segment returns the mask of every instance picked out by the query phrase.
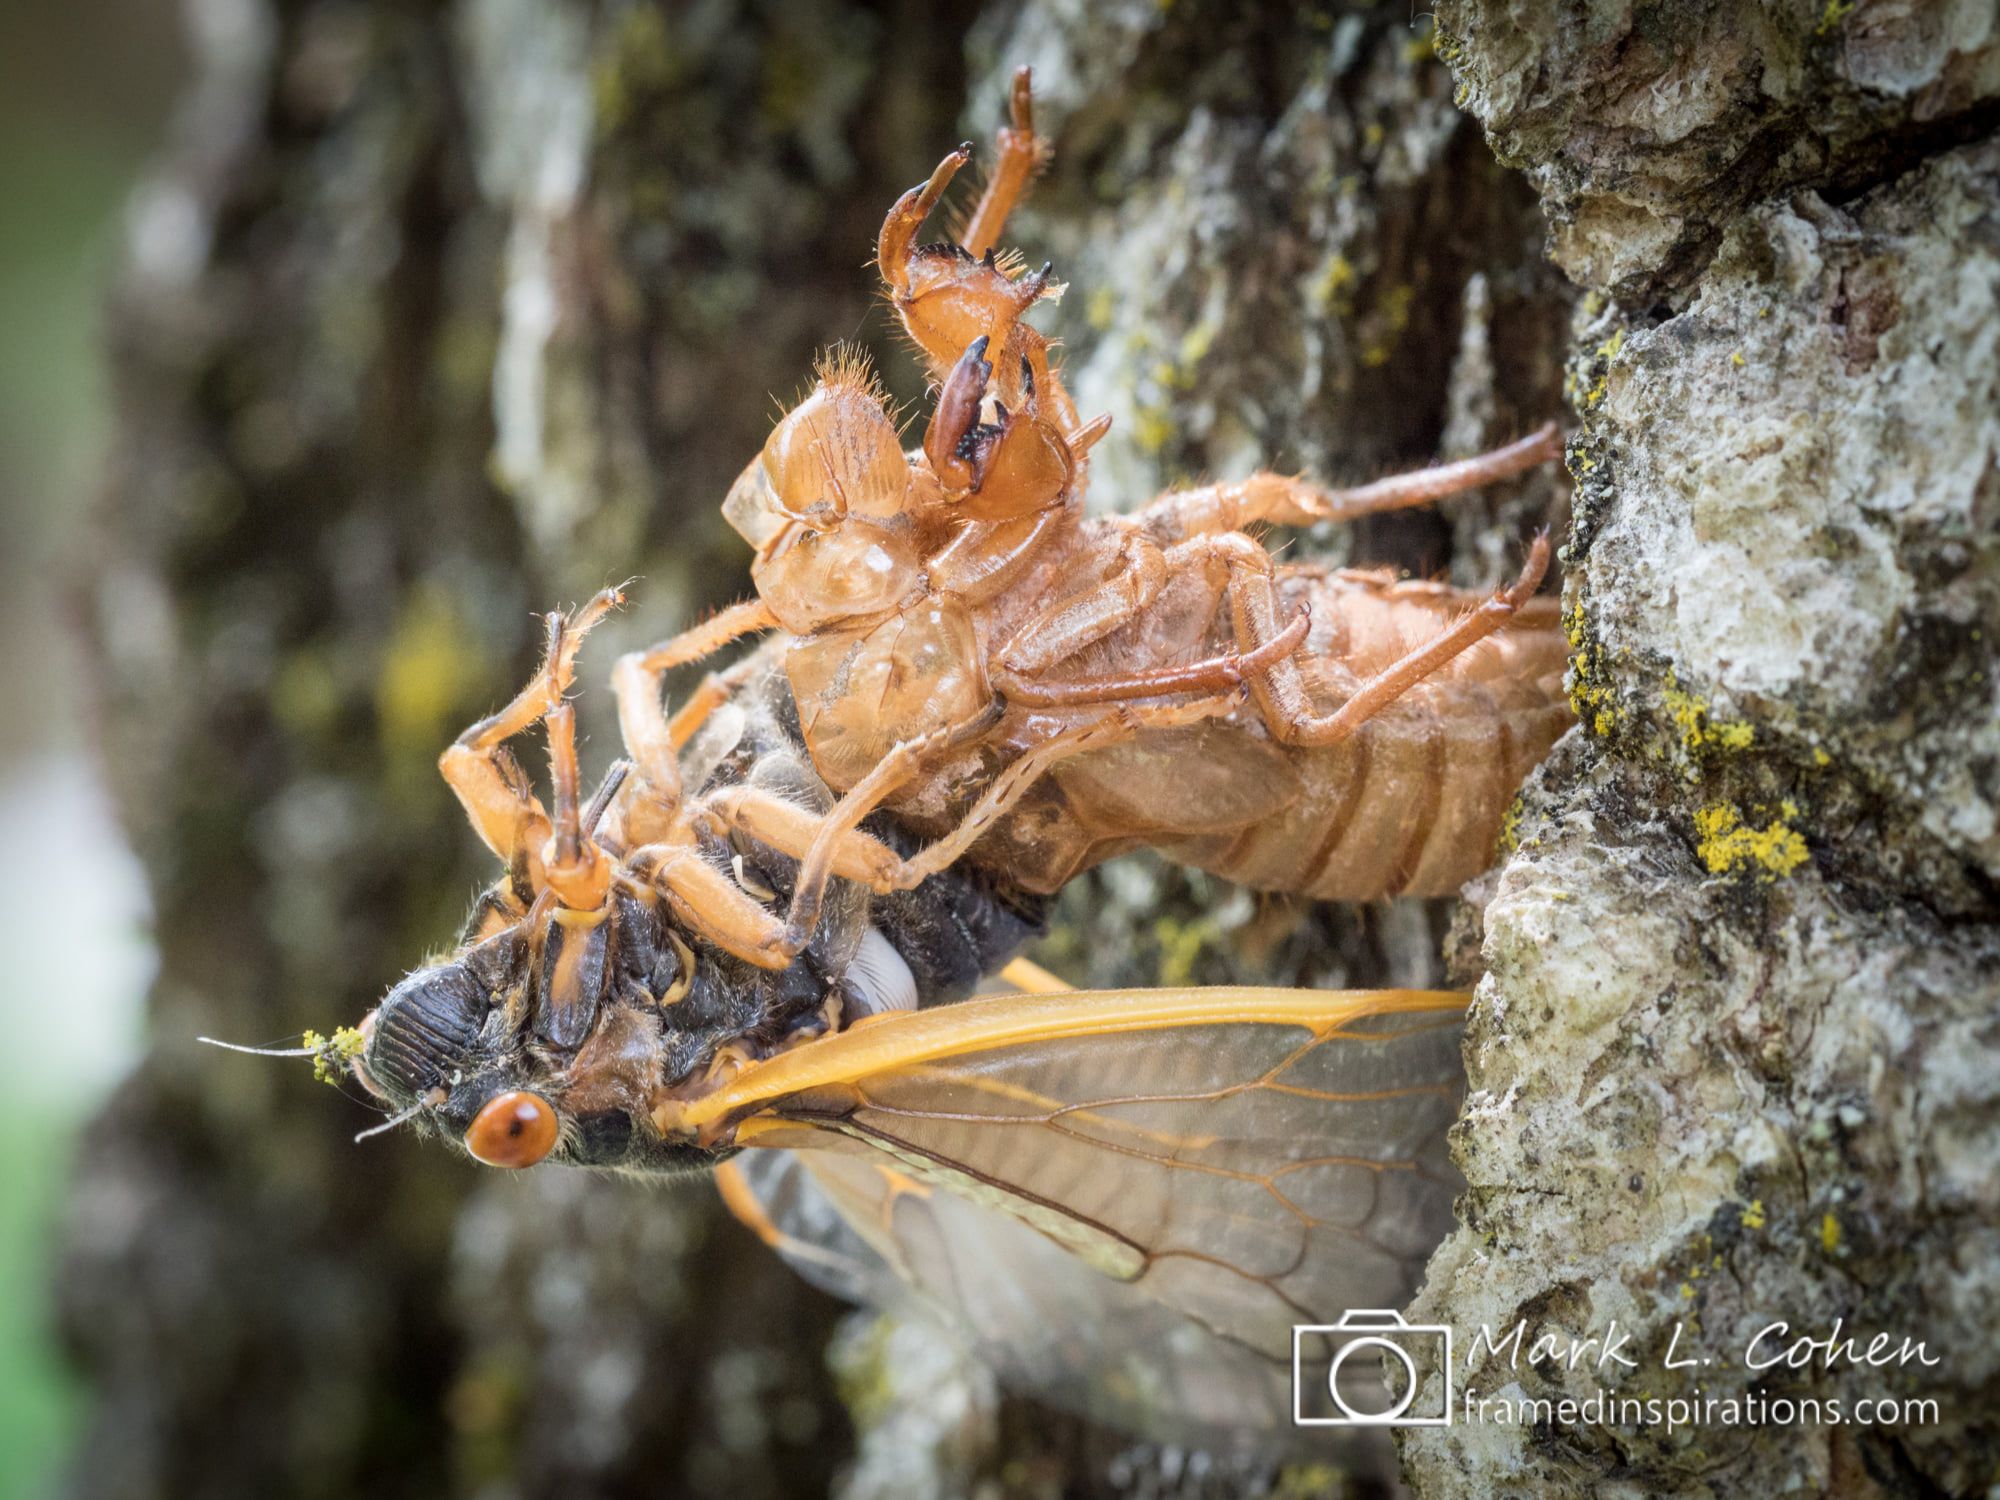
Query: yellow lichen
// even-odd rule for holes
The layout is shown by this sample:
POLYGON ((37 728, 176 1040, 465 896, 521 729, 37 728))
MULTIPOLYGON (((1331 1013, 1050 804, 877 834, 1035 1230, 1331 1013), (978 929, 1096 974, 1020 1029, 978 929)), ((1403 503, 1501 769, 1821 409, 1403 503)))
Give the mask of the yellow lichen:
POLYGON ((1565 635, 1570 647, 1568 695, 1573 710, 1581 721, 1600 737, 1608 736, 1623 719, 1623 711, 1617 707, 1615 692, 1609 682, 1602 656, 1586 629, 1581 608, 1579 604, 1564 610, 1563 621, 1565 635))
POLYGON ((1819 747, 1814 747, 1812 753, 1814 764, 1820 768, 1830 764, 1831 758, 1825 750, 1819 747))
POLYGON ((591 81, 597 125, 606 133, 617 130, 629 116, 637 99, 658 94, 671 87, 680 70, 663 14, 653 7, 631 7, 624 12, 592 70, 591 81))
POLYGON ((1323 1497, 1347 1492, 1352 1484, 1347 1471, 1330 1464, 1309 1462, 1289 1466, 1281 1470, 1274 1486, 1269 1492, 1270 1500, 1319 1500, 1323 1497))
POLYGON ((1754 1199, 1744 1210, 1741 1216, 1741 1223, 1746 1229, 1761 1230, 1766 1226, 1765 1210, 1761 1199, 1754 1199))
POLYGON ((1380 309, 1383 336, 1363 349, 1361 360, 1363 365, 1371 368, 1385 365, 1391 357, 1398 339, 1407 326, 1415 296, 1415 287, 1406 284, 1391 288, 1383 297, 1380 309))
POLYGON ((1823 1249, 1829 1254, 1837 1253, 1842 1243, 1842 1230, 1836 1215, 1828 1211, 1823 1217, 1820 1230, 1820 1238, 1823 1249))
POLYGON ((1828 0, 1819 22, 1815 29, 1815 35, 1822 37, 1829 36, 1856 7, 1858 0, 1828 0))
POLYGON ((1520 843, 1520 826, 1524 809, 1522 798, 1517 794, 1503 813, 1495 851, 1496 859, 1505 857, 1515 852, 1520 843))
POLYGON ((1697 810, 1694 816, 1698 853, 1711 874, 1729 874, 1746 869, 1755 871, 1758 879, 1767 882, 1790 874, 1810 858, 1803 837, 1784 820, 1797 815, 1794 803, 1781 803, 1780 815, 1759 829, 1748 824, 1734 805, 1714 802, 1697 810))
POLYGON ((1164 409, 1156 406, 1141 406, 1135 415, 1134 439, 1144 453, 1153 454, 1160 452, 1172 437, 1173 427, 1164 409))
POLYGON ((1181 340, 1178 352, 1180 363, 1191 372, 1192 367, 1199 364, 1212 347, 1220 325, 1213 321, 1204 321, 1188 331, 1181 340))
POLYGON ((1310 296, 1316 309, 1322 314, 1331 313, 1343 316, 1351 309, 1351 291, 1358 278, 1356 268, 1345 256, 1336 252, 1328 259, 1311 287, 1310 296))
POLYGON ((1625 338, 1625 330, 1621 328, 1608 339, 1598 346, 1597 355, 1608 360, 1615 359, 1622 349, 1625 338))
POLYGON ((1204 951, 1217 934, 1214 925, 1206 919, 1186 923, 1173 918, 1161 918, 1155 925, 1155 936, 1161 948, 1158 970, 1161 984, 1171 988, 1185 987, 1194 982, 1196 965, 1204 951))
POLYGON ((1740 351, 1732 351, 1729 357, 1730 362, 1733 367, 1742 368, 1746 366, 1746 360, 1740 351))
POLYGON ((1691 754, 1698 755, 1717 749, 1739 751, 1749 748, 1754 743, 1755 733, 1752 724, 1737 720, 1716 720, 1711 717, 1709 704, 1705 699, 1679 690, 1675 673, 1670 669, 1665 677, 1662 695, 1663 702, 1679 731, 1683 748, 1691 754))
POLYGON ((341 686, 328 652, 309 646, 285 658, 275 675, 270 696, 272 711, 281 725, 304 738, 319 738, 329 733, 342 708, 341 686))

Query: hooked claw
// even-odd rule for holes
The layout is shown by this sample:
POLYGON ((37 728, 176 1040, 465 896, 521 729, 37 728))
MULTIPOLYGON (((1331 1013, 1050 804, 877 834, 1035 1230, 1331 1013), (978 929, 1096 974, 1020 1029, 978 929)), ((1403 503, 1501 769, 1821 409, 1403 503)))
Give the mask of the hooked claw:
POLYGON ((886 217, 878 239, 878 266, 884 279, 898 295, 907 293, 909 286, 908 263, 916 235, 957 172, 971 160, 973 144, 966 141, 955 151, 943 158, 926 181, 904 193, 886 217))
POLYGON ((984 357, 990 340, 982 335, 969 344, 939 390, 937 402, 926 430, 925 451, 934 472, 948 490, 963 492, 977 487, 979 476, 973 455, 964 453, 965 439, 973 432, 992 372, 992 364, 984 357))

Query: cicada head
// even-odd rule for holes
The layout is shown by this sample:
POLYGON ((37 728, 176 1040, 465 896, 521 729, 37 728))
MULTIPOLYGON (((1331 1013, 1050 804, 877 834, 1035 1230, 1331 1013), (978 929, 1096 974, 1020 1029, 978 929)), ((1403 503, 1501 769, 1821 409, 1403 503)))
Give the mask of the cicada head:
POLYGON ((393 1111, 389 1121, 443 1134, 485 1165, 519 1169, 544 1162, 670 1174, 707 1166, 712 1154, 686 1138, 666 1139, 652 1122, 662 1096, 697 1089, 722 1061, 772 1050, 820 1023, 829 981, 811 957, 781 972, 754 968, 681 932, 664 906, 620 889, 597 912, 539 911, 441 962, 405 976, 359 1026, 348 1062, 355 1079, 393 1111))
POLYGON ((722 507, 726 521, 759 551, 752 571, 761 596, 787 630, 802 635, 842 619, 877 614, 894 607, 921 584, 921 550, 904 514, 910 498, 911 472, 880 389, 861 357, 838 349, 822 361, 812 393, 779 420, 763 450, 734 483, 722 507))

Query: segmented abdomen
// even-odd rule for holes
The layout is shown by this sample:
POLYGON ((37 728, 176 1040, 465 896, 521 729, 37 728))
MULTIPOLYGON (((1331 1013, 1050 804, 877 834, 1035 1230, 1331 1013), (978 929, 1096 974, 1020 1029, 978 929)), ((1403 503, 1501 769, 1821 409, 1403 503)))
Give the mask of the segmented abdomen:
MULTIPOLYGON (((1336 746, 1285 748, 1299 782, 1299 795, 1284 811, 1229 834, 1162 842, 1169 857, 1252 887, 1336 901, 1450 893, 1491 863, 1504 816, 1524 779, 1573 721, 1562 683, 1566 652, 1553 600, 1537 599, 1522 609, 1505 631, 1472 647, 1336 746)), ((1430 584, 1394 582, 1383 574, 1292 568, 1281 573, 1280 589, 1288 611, 1310 604, 1314 625, 1300 659, 1321 712, 1338 705, 1361 683, 1488 596, 1430 584)))

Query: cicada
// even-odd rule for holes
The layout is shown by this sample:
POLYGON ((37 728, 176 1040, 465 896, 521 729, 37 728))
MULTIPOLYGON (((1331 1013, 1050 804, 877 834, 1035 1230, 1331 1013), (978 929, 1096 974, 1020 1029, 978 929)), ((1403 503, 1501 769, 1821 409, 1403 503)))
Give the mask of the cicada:
MULTIPOLYGON (((1467 628, 1451 590, 1271 564, 1236 527, 1243 495, 1192 491, 1136 531, 1085 524, 1078 495, 1093 424, 1077 424, 1039 337, 1018 320, 1036 284, 967 248, 917 253, 907 243, 941 187, 936 176, 894 211, 883 242, 924 329, 967 349, 949 365, 925 451, 884 449, 850 372, 822 379, 824 428, 794 422, 753 466, 733 508, 760 540, 759 583, 782 577, 801 616, 669 715, 663 674, 771 621, 768 598, 619 662, 612 676, 625 755, 584 795, 571 699, 579 647, 622 590, 550 616, 543 664, 519 696, 446 748, 440 769, 503 870, 449 957, 413 972, 357 1027, 297 1049, 356 1077, 390 1115, 497 1168, 556 1163, 655 1177, 715 1170, 733 1209, 809 1276, 851 1296, 929 1306, 1020 1387, 1132 1429, 1184 1441, 1291 1441, 1293 1328, 1405 1303, 1452 1215, 1445 1131, 1458 1109, 1460 993, 1241 989, 1069 992, 1016 957, 1043 926, 1047 897, 1083 868, 1137 846, 1265 888, 1328 896, 1450 889, 1487 863, 1501 806, 1570 718, 1560 695, 1560 639, 1529 598, 1546 551, 1467 628), (1208 539, 1170 588, 1145 561, 1168 518, 1208 539), (550 798, 545 804, 508 745, 539 725, 548 735, 550 798), (1068 630, 1075 652, 1028 653, 1022 621, 1068 630), (1135 557, 1151 614, 1135 621, 1118 569, 1135 557), (1155 652, 1105 674, 1085 670, 1124 641, 1155 652), (966 998, 996 972, 1030 993, 966 998), (1019 304, 998 328, 989 291, 1019 304)), ((1035 148, 1023 77, 995 191, 1017 192, 1035 148)), ((981 204, 972 232, 987 236, 1005 215, 981 204)))

